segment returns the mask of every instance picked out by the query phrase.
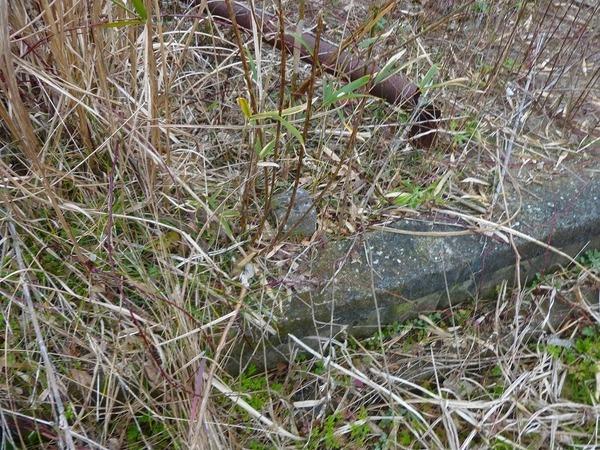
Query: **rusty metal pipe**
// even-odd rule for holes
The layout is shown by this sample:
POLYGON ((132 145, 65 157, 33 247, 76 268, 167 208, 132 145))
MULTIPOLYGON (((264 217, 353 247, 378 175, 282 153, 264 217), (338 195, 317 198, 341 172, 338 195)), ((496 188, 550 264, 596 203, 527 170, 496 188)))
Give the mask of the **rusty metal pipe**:
MULTIPOLYGON (((324 39, 320 39, 319 46, 318 62, 327 72, 353 81, 368 74, 376 73, 379 69, 375 63, 365 64, 363 60, 353 55, 347 50, 339 51, 339 47, 324 39)), ((415 84, 402 74, 396 74, 370 87, 369 93, 413 112, 417 109, 421 91, 415 84)), ((433 144, 436 135, 437 121, 441 115, 439 109, 431 104, 420 109, 416 114, 416 122, 408 133, 411 138, 417 136, 414 143, 425 148, 430 148, 433 144)), ((254 14, 261 37, 263 41, 278 48, 292 53, 297 41, 296 37, 289 33, 284 33, 283 44, 279 38, 278 18, 255 8, 254 14)), ((235 21, 240 27, 248 31, 252 31, 253 13, 248 7, 232 1, 232 8, 235 15, 235 21)), ((315 34, 306 31, 301 34, 303 42, 299 43, 300 57, 302 61, 313 64, 313 55, 316 42, 315 34)), ((207 4, 209 10, 212 15, 231 22, 227 2, 220 0, 209 0, 207 4)))

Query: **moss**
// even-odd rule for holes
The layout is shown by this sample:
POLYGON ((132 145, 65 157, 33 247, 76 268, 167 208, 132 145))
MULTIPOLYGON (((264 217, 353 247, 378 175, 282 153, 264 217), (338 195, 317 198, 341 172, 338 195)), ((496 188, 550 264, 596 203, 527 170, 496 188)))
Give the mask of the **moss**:
POLYGON ((312 428, 309 438, 307 443, 302 445, 302 448, 312 450, 324 449, 327 450, 334 450, 342 448, 342 442, 334 435, 337 423, 341 420, 341 416, 337 413, 329 415, 325 418, 324 422, 317 426, 312 428))
POLYGON ((596 388, 596 374, 600 367, 600 326, 589 326, 584 328, 579 336, 575 338, 572 346, 568 347, 561 347, 553 345, 547 345, 546 350, 552 357, 561 361, 567 367, 567 376, 562 393, 563 397, 572 401, 593 405, 597 403, 599 399, 595 397, 596 388))

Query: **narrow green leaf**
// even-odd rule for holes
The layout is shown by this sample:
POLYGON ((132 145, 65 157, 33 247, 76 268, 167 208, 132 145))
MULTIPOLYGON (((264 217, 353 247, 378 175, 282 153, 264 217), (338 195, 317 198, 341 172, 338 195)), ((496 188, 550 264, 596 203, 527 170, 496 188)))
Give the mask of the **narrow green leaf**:
POLYGON ((423 90, 430 88, 439 71, 438 66, 435 64, 431 66, 431 67, 427 72, 419 84, 419 87, 423 90))
POLYGON ((275 145, 275 139, 273 139, 264 146, 258 153, 258 155, 261 160, 266 158, 273 154, 273 152, 275 145))
POLYGON ((139 25, 143 25, 145 22, 139 19, 129 19, 125 20, 120 20, 107 23, 101 25, 102 27, 107 28, 121 28, 129 26, 139 25))
POLYGON ((244 46, 244 52, 245 52, 252 76, 252 81, 253 79, 256 83, 258 81, 257 68, 256 64, 251 52, 246 48, 244 46))
MULTIPOLYGON (((255 120, 267 118, 279 121, 288 131, 291 134, 297 139, 300 144, 304 146, 304 141, 302 135, 299 130, 295 127, 287 120, 280 116, 274 112, 269 112, 265 113, 256 114, 249 117, 250 120, 255 120)), ((239 98, 238 101, 239 104, 239 98)))
POLYGON ((309 46, 305 39, 304 38, 301 33, 295 32, 291 32, 290 35, 294 37, 297 41, 299 41, 301 45, 305 48, 308 54, 312 56, 315 50, 309 46))
POLYGON ((285 119, 281 117, 277 116, 278 119, 281 123, 298 141, 303 147, 304 145, 304 141, 302 135, 298 129, 296 128, 289 122, 285 119))
POLYGON ((328 106, 337 101, 360 97, 363 94, 354 94, 354 92, 362 87, 368 83, 370 79, 370 75, 365 75, 345 85, 341 88, 334 92, 329 92, 324 96, 323 105, 328 106))
POLYGON ((293 115, 304 111, 307 109, 308 103, 303 103, 303 104, 288 108, 282 110, 281 115, 283 117, 290 115, 293 115))
POLYGON ((336 93, 331 85, 327 84, 324 88, 323 102, 323 106, 328 106, 335 102, 336 98, 336 93))
POLYGON ((111 0, 111 3, 121 8, 131 14, 135 14, 135 12, 128 8, 122 1, 118 0, 111 0))
POLYGON ((391 64, 384 66, 384 68, 378 72, 377 73, 374 80, 374 84, 378 84, 386 79, 391 76, 395 74, 398 69, 392 64, 391 64))
POLYGON ((351 93, 355 91, 368 83, 370 79, 370 75, 366 75, 364 76, 359 78, 349 83, 338 90, 338 93, 341 93, 346 94, 351 93))
POLYGON ((358 43, 358 47, 362 49, 368 48, 369 47, 375 43, 380 37, 378 36, 374 37, 372 37, 365 39, 358 43))
POLYGON ((381 70, 377 72, 374 79, 373 84, 378 84, 396 73, 401 70, 399 63, 400 58, 405 54, 405 49, 395 54, 390 57, 381 70))
POLYGON ((340 94, 342 95, 338 96, 337 100, 350 100, 352 99, 365 97, 365 95, 363 94, 340 94))
POLYGON ((332 85, 326 82, 323 86, 323 102, 324 104, 328 102, 328 99, 331 99, 334 91, 332 85))
MULTIPOLYGON (((307 103, 303 103, 303 104, 284 109, 281 113, 281 116, 284 117, 297 114, 306 110, 307 108, 307 103)), ((279 115, 277 111, 268 111, 262 113, 254 114, 251 119, 274 118, 279 115)), ((316 101, 316 97, 312 102, 316 101)))
POLYGON ((410 193, 402 192, 395 197, 393 201, 395 205, 402 206, 406 206, 410 205, 413 200, 413 196, 410 193))
POLYGON ((131 0, 132 2, 133 7, 137 14, 142 20, 146 21, 148 17, 147 11, 143 0, 131 0))

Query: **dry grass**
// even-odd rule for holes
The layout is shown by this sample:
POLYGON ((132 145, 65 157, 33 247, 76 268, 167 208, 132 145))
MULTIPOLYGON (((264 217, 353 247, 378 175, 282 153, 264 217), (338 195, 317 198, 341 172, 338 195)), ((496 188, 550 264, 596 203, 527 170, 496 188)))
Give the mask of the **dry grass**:
POLYGON ((383 330, 380 335, 368 340, 331 341, 324 346, 326 354, 296 365, 281 379, 284 393, 291 393, 294 407, 293 424, 300 424, 309 435, 308 448, 558 448, 568 446, 593 448, 598 445, 598 391, 594 382, 597 370, 599 334, 597 326, 598 310, 582 311, 582 302, 597 302, 598 291, 590 286, 584 277, 565 271, 543 279, 536 285, 521 292, 511 292, 501 285, 496 301, 488 301, 465 307, 457 307, 383 330))
MULTIPOLYGON (((221 370, 232 350, 251 333, 268 333, 258 308, 268 299, 286 296, 285 280, 300 259, 332 236, 350 235, 435 203, 489 219, 506 183, 542 182, 550 175, 597 165, 599 134, 599 7, 595 2, 477 2, 439 9, 436 2, 399 2, 393 13, 377 23, 363 52, 381 60, 400 54, 401 69, 424 87, 428 98, 444 107, 441 140, 429 153, 414 149, 405 138, 411 119, 402 111, 365 96, 323 105, 324 83, 338 90, 344 83, 318 75, 290 56, 282 67, 281 54, 261 44, 259 36, 236 33, 199 11, 155 2, 2 0, 0 12, 0 446, 23 448, 302 448, 557 448, 570 445, 599 446, 597 368, 600 340, 598 303, 588 272, 564 271, 532 287, 499 287, 499 298, 395 327, 368 341, 329 341, 326 355, 302 356, 266 375, 248 368, 237 378, 221 370), (304 187, 318 199, 319 232, 309 241, 290 243, 268 222, 270 194, 293 184, 304 187), (291 127, 266 119, 247 121, 237 103, 246 97, 254 114, 303 105, 310 111, 286 116, 291 127), (560 324, 546 323, 543 306, 559 299, 579 311, 560 324), (293 88, 312 76, 314 89, 296 98, 293 88)), ((363 2, 346 9, 343 2, 305 3, 305 21, 316 25, 317 10, 323 12, 325 36, 345 39, 371 16, 363 2)), ((295 2, 285 3, 285 14, 292 22, 299 16, 295 2)), ((596 258, 586 264, 597 274, 596 258)))

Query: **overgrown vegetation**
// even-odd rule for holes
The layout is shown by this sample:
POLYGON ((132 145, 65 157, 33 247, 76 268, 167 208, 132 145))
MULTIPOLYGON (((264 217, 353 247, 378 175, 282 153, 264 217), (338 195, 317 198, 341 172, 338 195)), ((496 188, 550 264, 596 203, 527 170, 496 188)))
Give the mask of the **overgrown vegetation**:
POLYGON ((261 44, 260 36, 233 29, 195 6, 145 1, 9 1, 0 10, 0 448, 172 448, 176 449, 540 448, 599 446, 598 427, 600 336, 598 288, 588 274, 600 272, 600 254, 592 249, 579 259, 591 272, 568 268, 541 276, 527 287, 499 286, 496 299, 482 299, 381 330, 368 340, 345 335, 325 343, 316 355, 293 351, 291 360, 267 373, 249 364, 236 376, 225 369, 241 346, 258 342, 275 332, 269 307, 287 301, 299 284, 311 282, 293 277, 300 261, 321 250, 323 243, 438 206, 490 219, 508 183, 518 187, 598 166, 599 5, 589 1, 362 2, 257 2, 284 19, 286 29, 294 29, 300 20, 364 58, 381 63, 382 71, 348 83, 261 44), (365 93, 368 84, 396 72, 405 74, 422 88, 424 102, 436 102, 443 111, 437 144, 427 152, 416 147, 407 134, 415 116, 365 93), (292 186, 310 191, 318 209, 319 231, 310 239, 291 241, 271 223, 271 196, 292 186))

